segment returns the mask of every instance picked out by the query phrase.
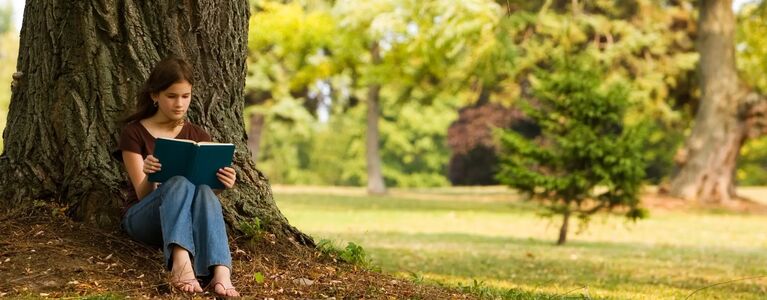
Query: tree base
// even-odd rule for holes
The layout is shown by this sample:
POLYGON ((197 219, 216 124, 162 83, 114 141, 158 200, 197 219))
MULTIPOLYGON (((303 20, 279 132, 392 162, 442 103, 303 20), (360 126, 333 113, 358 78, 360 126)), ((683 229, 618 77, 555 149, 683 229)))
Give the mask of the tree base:
MULTIPOLYGON (((2 263, 3 274, 17 274, 13 276, 0 276, 0 292, 11 298, 45 294, 50 298, 81 297, 114 293, 120 297, 144 298, 166 298, 172 296, 168 283, 168 274, 163 265, 163 252, 134 241, 120 231, 107 231, 93 228, 82 223, 74 222, 62 215, 55 216, 38 214, 23 216, 0 215, 0 244, 8 261, 2 263)), ((469 299, 474 297, 431 285, 421 285, 345 263, 307 247, 295 248, 267 234, 252 240, 241 240, 231 243, 234 274, 233 283, 245 298, 263 298, 286 299, 302 298, 316 299, 332 297, 340 298, 369 299, 469 299)))

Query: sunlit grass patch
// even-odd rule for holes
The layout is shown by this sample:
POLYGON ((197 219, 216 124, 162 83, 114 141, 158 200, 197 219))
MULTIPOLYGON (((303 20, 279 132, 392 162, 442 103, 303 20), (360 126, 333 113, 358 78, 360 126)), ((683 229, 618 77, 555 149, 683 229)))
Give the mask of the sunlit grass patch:
POLYGON ((652 213, 649 219, 634 223, 617 216, 598 216, 584 232, 573 235, 569 243, 561 247, 554 246, 559 221, 540 218, 534 205, 512 199, 472 202, 466 198, 473 191, 454 191, 455 199, 444 196, 452 193, 448 190, 443 189, 436 191, 412 191, 419 197, 406 197, 407 192, 387 197, 325 195, 316 190, 309 194, 276 194, 277 203, 292 224, 318 239, 330 239, 342 244, 351 241, 364 247, 370 258, 386 272, 413 279, 413 274, 425 281, 460 287, 490 298, 513 299, 552 299, 589 297, 593 299, 682 299, 695 292, 691 299, 762 299, 767 297, 767 278, 754 278, 713 286, 718 283, 767 274, 767 234, 763 229, 765 216, 754 214, 731 214, 724 212, 707 212, 661 211, 652 213))

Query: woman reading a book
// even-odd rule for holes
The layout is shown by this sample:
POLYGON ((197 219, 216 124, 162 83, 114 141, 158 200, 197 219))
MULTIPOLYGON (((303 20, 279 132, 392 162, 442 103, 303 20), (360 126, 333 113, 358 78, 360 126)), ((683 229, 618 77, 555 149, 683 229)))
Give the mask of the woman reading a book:
MULTIPOLYGON (((182 176, 173 177, 161 184, 148 181, 148 175, 161 170, 161 162, 153 156, 155 139, 160 137, 192 140, 198 142, 211 141, 210 135, 200 127, 185 120, 185 116, 191 100, 193 80, 192 67, 181 58, 169 57, 159 62, 151 72, 138 97, 136 112, 127 118, 119 140, 121 156, 133 187, 132 200, 127 203, 121 226, 133 239, 152 245, 161 246, 165 256, 165 262, 171 273, 170 283, 172 287, 187 293, 203 292, 199 279, 209 282, 208 289, 217 296, 227 298, 240 296, 231 283, 231 257, 221 205, 217 196, 218 190, 214 191, 207 185, 196 186, 182 176)), ((218 170, 217 177, 226 189, 235 185, 236 175, 234 168, 226 167, 218 170)))

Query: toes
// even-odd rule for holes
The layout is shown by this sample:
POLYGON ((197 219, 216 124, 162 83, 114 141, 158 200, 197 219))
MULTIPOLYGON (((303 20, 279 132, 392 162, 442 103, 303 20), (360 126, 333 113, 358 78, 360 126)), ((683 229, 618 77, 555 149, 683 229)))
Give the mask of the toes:
POLYGON ((235 287, 232 287, 228 289, 227 288, 225 292, 226 296, 231 297, 238 297, 241 295, 233 288, 235 287))

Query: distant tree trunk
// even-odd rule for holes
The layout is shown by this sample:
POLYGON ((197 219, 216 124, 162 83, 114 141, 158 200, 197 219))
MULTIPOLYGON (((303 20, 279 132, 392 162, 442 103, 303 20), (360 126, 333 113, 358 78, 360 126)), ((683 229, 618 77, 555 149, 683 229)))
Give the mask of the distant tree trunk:
POLYGON ((571 214, 572 213, 568 210, 564 212, 563 217, 563 222, 560 228, 559 235, 557 243, 557 245, 563 245, 566 243, 569 224, 569 219, 571 214))
MULTIPOLYGON (((381 162, 381 158, 379 152, 379 135, 378 123, 380 115, 380 92, 381 86, 377 83, 373 83, 368 88, 367 130, 366 139, 366 153, 368 184, 368 194, 380 195, 386 193, 386 188, 383 180, 381 162)), ((381 61, 378 44, 374 43, 371 50, 373 64, 379 64, 381 61)))
POLYGON ((264 126, 265 119, 263 114, 254 113, 249 117, 250 125, 250 131, 248 135, 247 144, 249 149, 251 153, 251 159, 254 163, 257 162, 258 155, 260 148, 260 144, 262 131, 264 126))
POLYGON ((735 22, 731 0, 702 0, 700 8, 698 45, 700 55, 699 72, 702 95, 701 104, 696 115, 693 130, 683 149, 678 153, 677 158, 680 168, 671 181, 670 194, 677 197, 704 202, 726 203, 735 196, 734 177, 737 157, 749 131, 747 119, 743 113, 748 91, 740 80, 736 69, 734 41, 735 22))
POLYGON ((247 150, 243 125, 243 93, 249 8, 247 0, 230 1, 196 0, 177 2, 173 1, 97 0, 85 1, 47 0, 27 2, 21 33, 20 50, 7 125, 4 132, 5 148, 0 160, 0 202, 3 207, 29 207, 36 200, 48 201, 67 207, 72 217, 100 225, 116 225, 119 220, 119 200, 127 196, 120 193, 120 186, 128 183, 122 167, 109 153, 115 149, 120 129, 115 121, 133 109, 136 94, 154 64, 164 56, 173 53, 185 56, 195 69, 194 97, 190 108, 189 119, 209 130, 214 140, 236 143, 235 165, 238 172, 237 188, 222 194, 226 222, 235 230, 241 222, 258 217, 277 238, 312 245, 312 240, 290 225, 276 206, 267 179, 254 167, 247 150))

